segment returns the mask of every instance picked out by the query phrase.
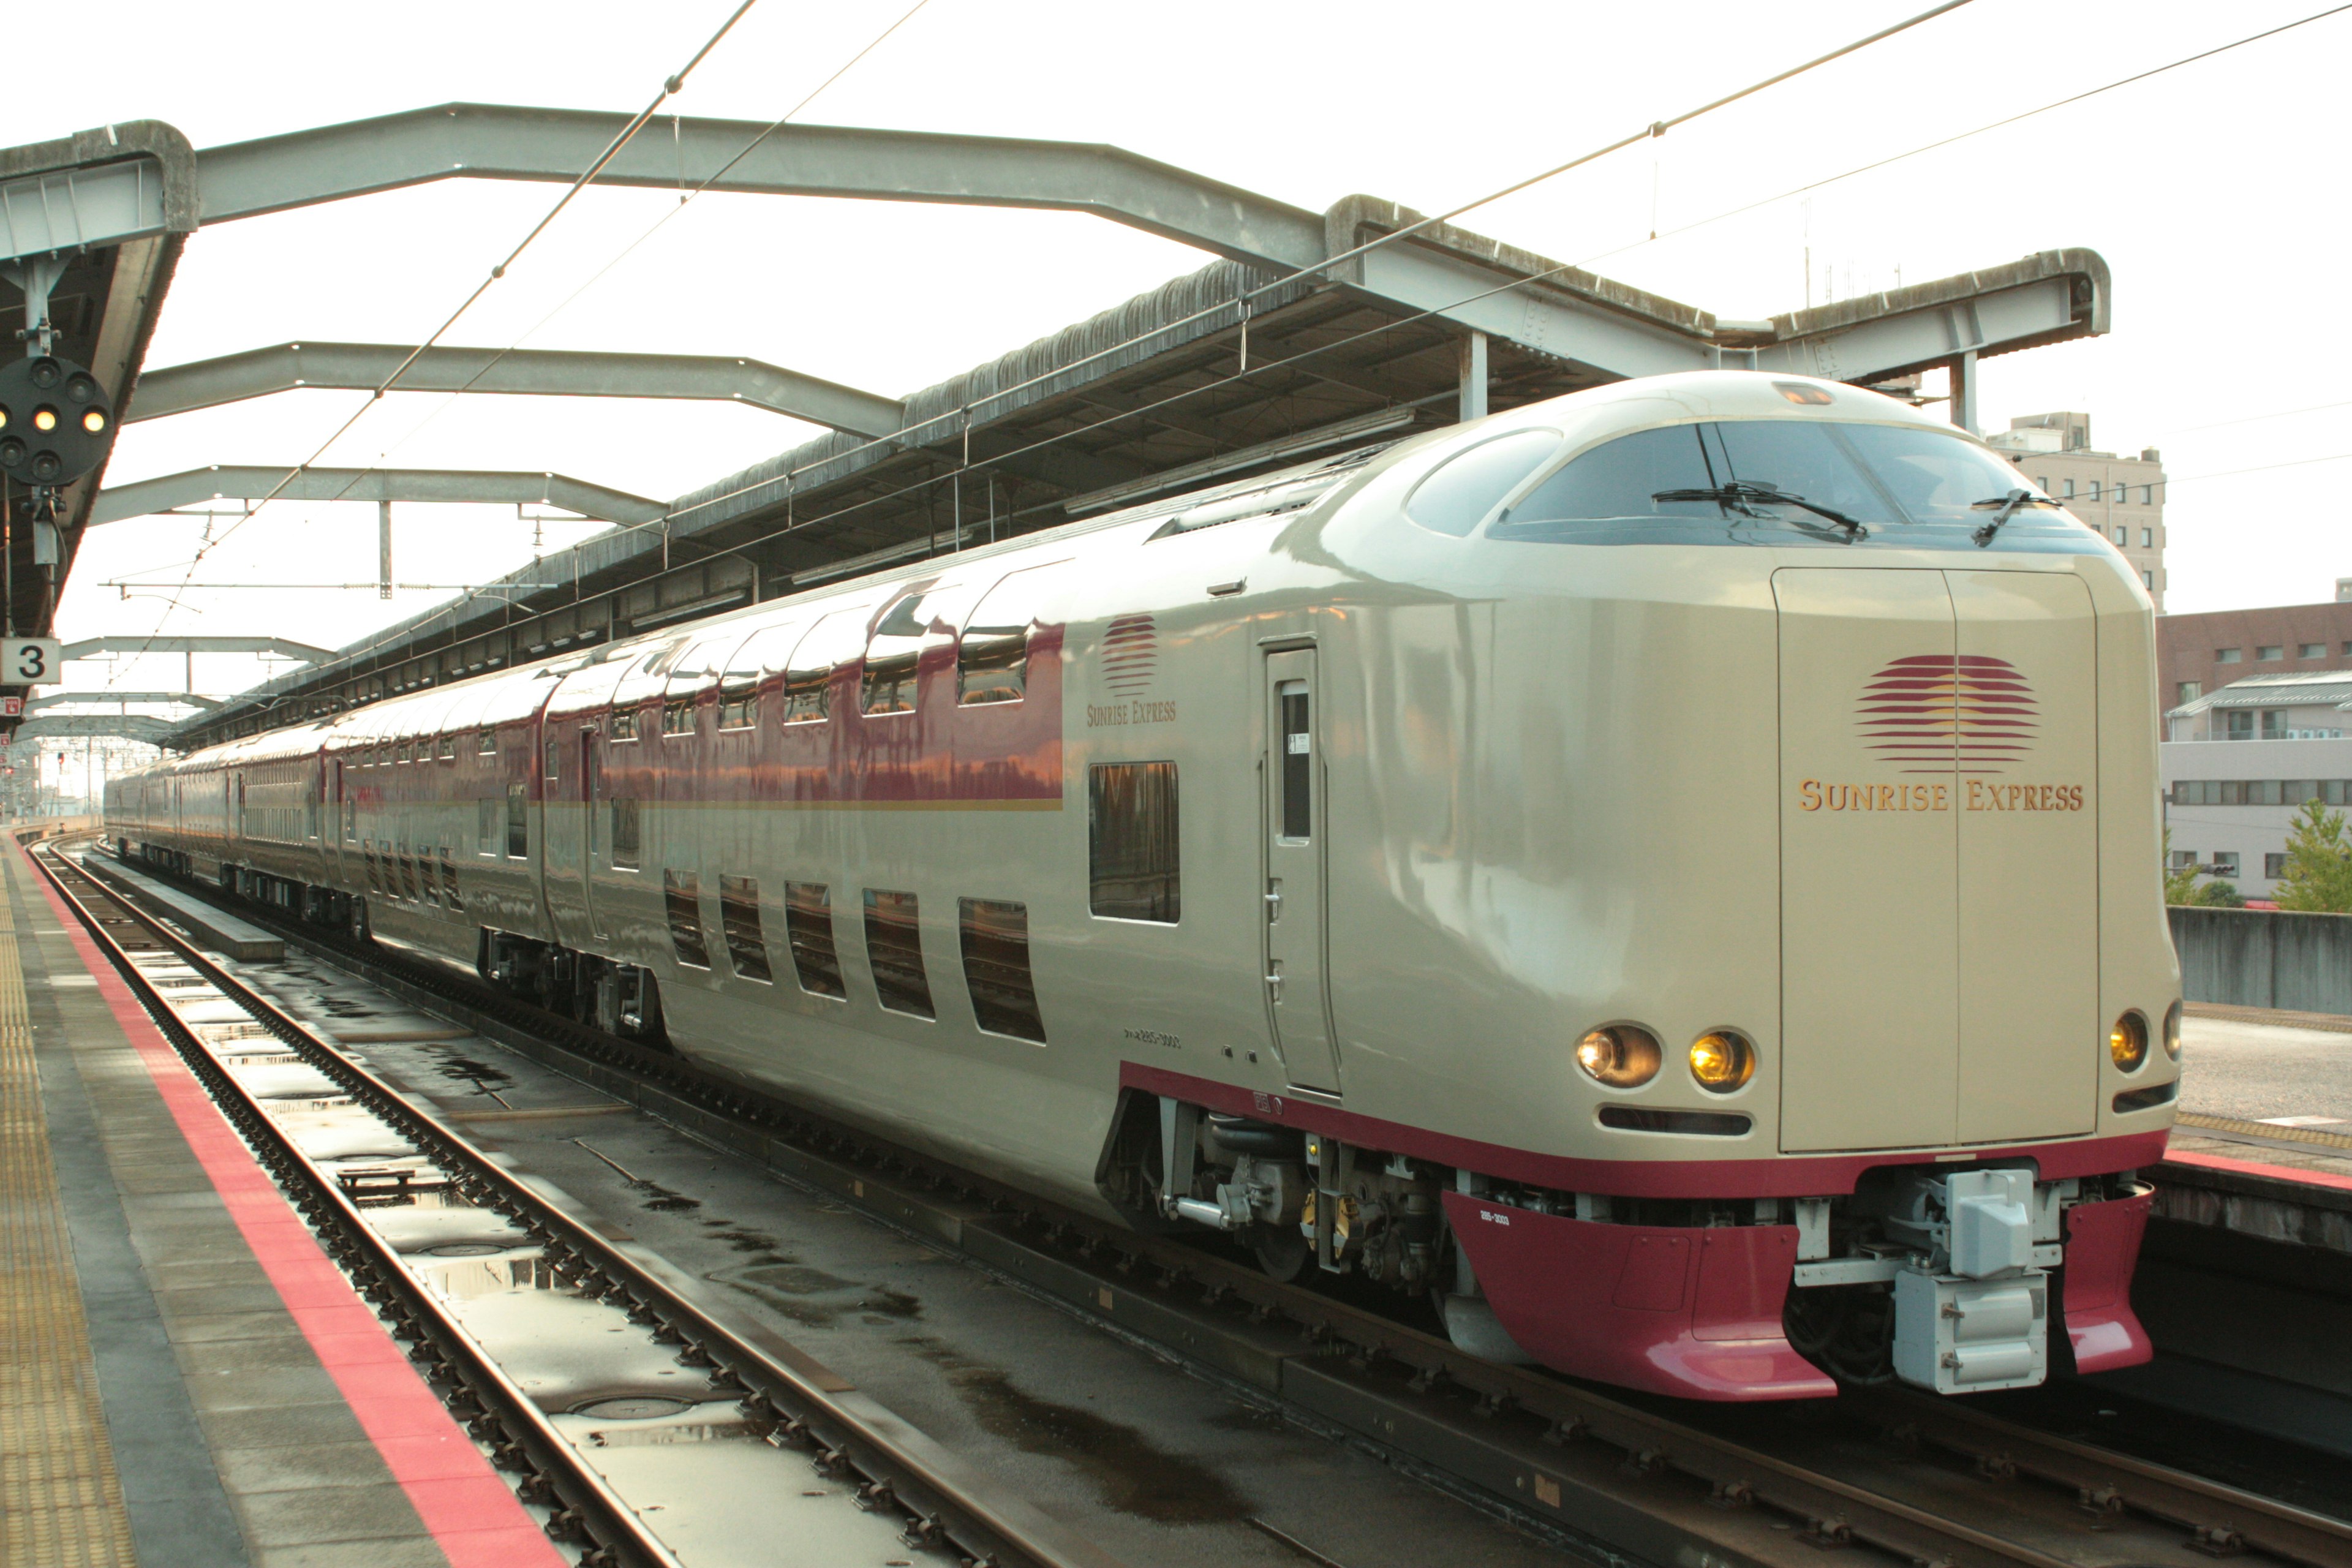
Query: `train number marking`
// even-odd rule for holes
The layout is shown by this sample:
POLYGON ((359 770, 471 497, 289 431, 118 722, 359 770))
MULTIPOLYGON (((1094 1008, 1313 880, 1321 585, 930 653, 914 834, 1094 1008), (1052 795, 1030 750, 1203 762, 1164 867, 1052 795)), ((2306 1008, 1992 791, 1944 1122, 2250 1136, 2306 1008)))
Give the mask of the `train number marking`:
POLYGON ((1156 1029, 1129 1027, 1122 1030, 1124 1038, 1137 1041, 1143 1044, 1181 1049, 1181 1037, 1174 1034, 1156 1029))

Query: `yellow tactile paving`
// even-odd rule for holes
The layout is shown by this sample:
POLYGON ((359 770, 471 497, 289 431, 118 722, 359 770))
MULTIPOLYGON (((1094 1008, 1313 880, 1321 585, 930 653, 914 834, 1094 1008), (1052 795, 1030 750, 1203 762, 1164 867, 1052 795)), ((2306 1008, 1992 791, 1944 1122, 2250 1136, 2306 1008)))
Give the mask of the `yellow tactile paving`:
POLYGON ((2177 1114, 2176 1121, 2183 1130, 2207 1130, 2259 1137, 2266 1140, 2312 1145, 2315 1148, 2352 1151, 2352 1136, 2312 1129, 2183 1111, 2177 1114))
POLYGON ((65 1216, 51 1162, 12 912, 6 897, 0 895, 0 1563, 11 1568, 87 1568, 135 1563, 129 1524, 106 1429, 65 1216))

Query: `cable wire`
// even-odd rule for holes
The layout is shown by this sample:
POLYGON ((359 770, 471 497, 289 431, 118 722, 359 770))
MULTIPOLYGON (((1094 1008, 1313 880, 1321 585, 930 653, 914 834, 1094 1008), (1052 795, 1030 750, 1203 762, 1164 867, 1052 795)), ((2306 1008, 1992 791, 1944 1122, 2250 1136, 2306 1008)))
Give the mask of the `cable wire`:
MULTIPOLYGON (((648 122, 663 102, 681 90, 688 77, 698 68, 758 1, 742 0, 680 68, 666 78, 659 90, 614 136, 578 178, 426 339, 410 351, 391 374, 370 395, 305 461, 291 468, 232 527, 197 551, 189 571, 277 497, 349 431, 405 372, 448 331, 463 315, 505 276, 506 272, 648 122)), ((168 609, 147 637, 149 645, 159 635, 170 614, 168 609)))
POLYGON ((451 392, 431 413, 397 438, 386 451, 395 451, 467 394, 502 360, 517 351, 620 265, 784 125, 793 120, 927 6, 930 0, 919 0, 792 107, 763 128, 714 172, 689 191, 681 190, 679 201, 509 343, 491 357, 466 384, 451 392))
MULTIPOLYGON (((949 470, 882 495, 870 498, 815 517, 797 521, 787 529, 775 531, 728 547, 724 550, 712 551, 712 554, 722 554, 751 548, 778 537, 785 532, 814 526, 863 508, 882 503, 927 486, 950 481, 964 474, 1001 463, 1007 458, 1024 456, 1062 440, 1090 432, 1121 421, 1137 417, 1188 397, 1197 395, 1244 380, 1263 370, 1280 368, 1304 359, 1359 342, 1364 338, 1390 331, 1432 316, 1444 314, 1485 299, 1531 284, 1540 282, 1566 272, 1580 269, 1593 262, 1638 248, 1650 242, 1645 240, 1610 250, 1592 254, 1577 262, 1564 263, 1542 272, 1510 280, 1483 291, 1454 300, 1444 307, 1435 307, 1318 346, 1284 359, 1263 362, 1200 386, 1188 389, 1156 401, 1056 434, 1010 452, 999 454, 987 464, 963 464, 949 470)), ((1851 169, 1842 174, 1817 180, 1762 200, 1743 205, 1665 232, 1666 238, 1764 206, 1885 167, 1968 139, 2021 121, 2071 104, 2077 103, 2137 82, 2144 81, 2186 66, 2214 58, 2249 45, 2276 37, 2302 26, 2352 10, 2352 3, 2334 6, 2285 24, 2261 31, 2225 44, 2194 53, 2160 66, 2131 74, 2098 87, 2074 93, 2039 107, 2003 118, 1951 136, 1945 137, 1913 149, 1851 169)), ((665 521, 670 521, 708 507, 716 505, 747 493, 782 482, 788 486, 799 475, 814 467, 828 465, 877 446, 899 443, 884 440, 867 441, 843 452, 829 454, 814 463, 751 483, 695 503, 693 507, 674 514, 665 521)), ((1129 342, 1139 342, 1145 338, 1173 330, 1190 321, 1231 307, 1231 302, 1226 302, 1155 330, 1151 333, 1141 334, 1129 342)), ((1034 378, 1024 385, 1033 384, 1066 372, 1099 355, 1090 355, 1067 366, 1058 367, 1054 371, 1034 378)), ((2309 459, 2309 461, 2328 461, 2334 458, 2309 459)), ((909 430, 919 430, 922 426, 908 426, 909 430)), ((1783 73, 1783 77, 1774 79, 1785 79, 1790 73, 1783 73)), ((1454 209, 1456 213, 1468 209, 1465 207, 1454 209)), ((2247 469, 2234 472, 2250 472, 2258 470, 2247 469)), ((2166 480, 2167 483, 2186 481, 2166 480)), ((1915 23, 1926 17, 1913 19, 1915 23)), ((1006 391, 1018 390, 1016 386, 1006 391)), ((1114 353, 1115 349, 1102 352, 1114 353)), ((2198 476, 2199 478, 2221 476, 2198 476)), ((2293 464, 2274 466, 2297 466, 2293 464)), ((935 420, 926 423, 939 423, 935 420)), ((1122 343, 1119 347, 1129 346, 1122 343)))

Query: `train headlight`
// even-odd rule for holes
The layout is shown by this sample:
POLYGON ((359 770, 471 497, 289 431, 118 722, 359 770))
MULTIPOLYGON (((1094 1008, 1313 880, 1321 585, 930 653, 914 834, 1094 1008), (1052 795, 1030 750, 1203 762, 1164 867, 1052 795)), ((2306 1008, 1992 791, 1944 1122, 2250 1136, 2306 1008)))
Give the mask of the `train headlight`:
POLYGON ((1755 1052, 1744 1037, 1728 1030, 1717 1030, 1700 1036, 1690 1047, 1689 1058, 1692 1075, 1702 1087, 1715 1093, 1728 1093, 1744 1086, 1752 1078, 1755 1067, 1755 1052))
POLYGON ((2145 1018, 2136 1011, 2127 1011, 2117 1018, 2110 1032, 2109 1044, 2111 1058, 2116 1067, 2126 1072, 2137 1070, 2146 1060, 2148 1043, 2148 1031, 2145 1018))
POLYGON ((1640 1026, 1620 1024, 1593 1029, 1581 1037, 1575 1051, 1580 1067, 1597 1081, 1612 1088, 1634 1088, 1647 1082, 1657 1074, 1663 1056, 1656 1037, 1640 1026))
POLYGON ((2168 1010, 2163 1026, 2163 1046, 2168 1058, 2177 1061, 2181 1054, 2181 1033, 2183 1004, 2177 1000, 2168 1010))

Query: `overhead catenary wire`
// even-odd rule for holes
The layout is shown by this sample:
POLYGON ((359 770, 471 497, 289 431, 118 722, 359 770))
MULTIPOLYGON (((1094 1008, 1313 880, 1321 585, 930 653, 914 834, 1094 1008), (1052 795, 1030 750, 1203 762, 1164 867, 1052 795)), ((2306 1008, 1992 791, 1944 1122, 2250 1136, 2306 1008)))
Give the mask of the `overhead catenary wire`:
MULTIPOLYGON (((2071 94, 2037 108, 2004 117, 1978 127, 1801 185, 1759 201, 1748 203, 1664 232, 1668 237, 1824 187, 1954 143, 2197 63, 2352 10, 2352 4, 2335 5, 2291 22, 2260 31, 2220 46, 2203 49, 2157 67, 2136 72, 2098 87, 2071 94)), ((1591 254, 1581 259, 1506 282, 1471 295, 1318 346, 1281 359, 1261 361, 1217 379, 1050 436, 1024 447, 998 454, 988 462, 971 466, 984 468, 1010 458, 1027 455, 1058 442, 1143 416, 1190 397, 1196 396, 1252 377, 1264 371, 1282 368, 1379 334, 1385 333, 1502 293, 1543 281, 1650 243, 1646 240, 1591 254)), ((780 529, 709 552, 715 556, 750 549, 792 531, 798 531, 952 479, 968 470, 964 466, 926 478, 894 490, 797 521, 788 529, 780 529)), ((665 521, 673 523, 679 517, 779 483, 790 485, 806 468, 764 479, 704 500, 665 521)), ((1232 306, 1230 300, 1129 340, 1136 342, 1232 306)), ((869 441, 820 459, 821 464, 829 465, 889 441, 869 441)), ((1022 384, 1027 385, 1058 375, 1099 355, 1091 355, 1022 384)), ((1382 237, 1384 240, 1402 237, 1402 230, 1394 235, 1382 237)))
POLYGON ((682 146, 679 200, 505 347, 491 356, 464 384, 449 393, 429 414, 394 440, 387 450, 396 450, 473 388, 506 358, 512 354, 620 265, 773 135, 800 114, 922 11, 930 0, 917 1, 782 114, 763 127, 721 165, 688 191, 683 182, 682 146))
MULTIPOLYGON (((1378 237, 1371 240, 1322 259, 1308 267, 1293 269, 1282 277, 1247 290, 1233 300, 1222 301, 1217 305, 1206 308, 1177 321, 1166 323, 1127 342, 1106 348, 1070 363, 1055 367, 1054 371, 1012 386, 998 389, 976 403, 981 405, 1007 397, 1042 381, 1066 374, 1087 363, 1119 353, 1138 342, 1179 328, 1190 322, 1233 309, 1238 304, 1245 309, 1248 302, 1257 298, 1288 285, 1299 279, 1319 273, 1331 267, 1352 260, 1370 252, 1401 241, 1437 225, 1450 221, 1479 207, 1489 205, 1575 169, 1590 163, 1639 142, 1654 139, 1664 134, 1667 131, 1696 120, 1841 58, 1913 28, 1969 4, 1971 0, 1943 0, 1941 3, 1914 16, 1800 63, 1785 68, 1768 77, 1672 116, 1650 122, 1638 131, 1531 175, 1517 180, 1507 185, 1452 207, 1433 216, 1425 217, 1378 237)), ((197 562, 233 533, 294 479, 304 469, 316 463, 326 449, 349 430, 374 402, 381 399, 384 394, 414 361, 445 332, 474 300, 502 275, 505 262, 494 268, 491 277, 486 280, 430 339, 409 354, 390 377, 372 394, 368 403, 362 405, 302 465, 289 471, 271 495, 256 503, 249 512, 205 549, 198 552, 197 562)), ((565 195, 525 240, 526 245, 538 235, 579 189, 583 188, 596 170, 600 170, 643 125, 647 122, 662 102, 676 89, 676 84, 682 82, 683 71, 669 79, 663 93, 657 96, 648 107, 634 119, 589 173, 566 192, 565 195)), ((705 182, 706 186, 731 168, 789 119, 792 113, 795 113, 817 94, 812 92, 800 105, 772 123, 750 142, 740 153, 705 182)), ((900 446, 916 437, 914 434, 924 426, 915 426, 888 437, 868 440, 845 453, 833 454, 826 461, 836 461, 845 457, 882 446, 900 446)), ((862 58, 923 6, 919 2, 841 68, 845 71, 862 58)), ((743 4, 696 57, 687 68, 690 70, 725 34, 755 0, 743 0, 743 4)), ((955 416, 968 422, 971 416, 971 405, 967 405, 955 416)), ((941 476, 949 478, 960 477, 971 465, 960 465, 952 476, 941 476)), ((816 90, 821 91, 842 73, 837 72, 816 90)), ((647 231, 648 235, 660 226, 658 223, 647 231)), ((614 263, 608 263, 606 270, 622 258, 616 257, 614 263)), ((789 474, 783 477, 788 482, 794 475, 789 474)), ((665 214, 664 221, 675 214, 665 214)), ((714 502, 726 497, 711 498, 714 502)), ((156 635, 160 634, 161 626, 160 621, 156 635)), ((191 571, 196 563, 191 562, 191 571)))
MULTIPOLYGON (((465 385, 449 395, 427 420, 419 422, 393 443, 392 451, 414 437, 429 419, 455 402, 499 363, 521 345, 587 289, 635 250, 695 198, 702 195, 777 131, 801 112, 925 8, 930 0, 919 0, 900 15, 782 114, 752 137, 736 153, 689 192, 681 190, 679 202, 635 239, 514 341, 487 362, 465 385)), ((630 138, 642 130, 653 111, 682 84, 685 77, 736 24, 755 0, 745 0, 684 69, 666 80, 664 93, 610 144, 593 166, 568 189, 563 197, 525 240, 525 246, 547 226, 558 211, 593 180, 593 174, 606 165, 630 138)), ((445 332, 502 272, 503 266, 510 264, 515 256, 511 255, 493 273, 445 323, 433 338, 408 355, 398 369, 372 393, 370 398, 300 467, 289 471, 272 497, 307 468, 317 463, 320 456, 390 390, 396 390, 394 384, 418 356, 445 332)), ((186 563, 191 573, 213 549, 216 549, 266 505, 269 496, 250 505, 217 539, 207 538, 199 548, 194 558, 186 563)), ((164 619, 168 619, 169 610, 150 637, 160 635, 164 619)), ((518 247, 514 254, 519 255, 522 247, 518 247)), ((467 597, 476 590, 467 590, 467 597)))
MULTIPOLYGON (((1110 425, 1139 417, 1188 397, 1199 395, 1267 370, 1276 369, 1381 333, 1387 332, 1487 297, 1539 282, 1614 255, 1639 248, 1646 240, 1591 254, 1580 261, 1557 267, 1541 273, 1509 280, 1496 287, 1337 340, 1279 360, 1256 362, 1245 370, 1173 395, 1041 439, 1027 446, 976 463, 960 465, 950 471, 938 473, 880 495, 873 496, 815 515, 797 518, 784 527, 721 548, 710 549, 700 559, 739 552, 769 542, 788 532, 796 532, 951 479, 966 472, 988 472, 1005 458, 1024 455, 1110 425)), ((2352 5, 2338 5, 2205 49, 2200 50, 2159 66, 2138 71, 2091 89, 2068 95, 2038 107, 1999 119, 1969 130, 1941 138, 1873 162, 1800 185, 1769 197, 1741 205, 1663 232, 1661 238, 1670 238, 1759 208, 1882 169, 1890 165, 2091 99, 2238 49, 2352 10, 2352 5)), ((1129 341, 1063 366, 1018 385, 999 390, 991 395, 999 398, 1051 377, 1065 374, 1090 360, 1161 334, 1203 316, 1232 309, 1237 300, 1227 300, 1176 322, 1167 323, 1129 341)), ((692 511, 781 483, 785 484, 789 500, 791 482, 807 468, 794 469, 745 485, 697 503, 692 511)), ((866 441, 844 451, 827 454, 821 461, 828 465, 879 446, 903 445, 910 434, 923 427, 919 425, 890 437, 866 441)), ((1318 270, 1368 249, 1403 237, 1403 230, 1382 237, 1353 252, 1327 259, 1313 268, 1304 268, 1264 288, 1270 289, 1285 284, 1309 271, 1318 270)), ((1952 7, 1945 6, 1913 18, 1896 27, 1846 47, 1836 54, 1851 53, 1854 48, 1932 17, 1952 7)), ((1835 57, 1835 53, 1790 70, 1733 97, 1741 97, 1835 57)), ((1521 182, 1506 191, 1449 211, 1453 216, 1523 187, 1529 182, 1521 182)), ((1676 118, 1672 123, 1682 123, 1706 109, 1733 100, 1728 98, 1676 118)), ((451 614, 462 606, 463 600, 443 607, 439 614, 451 614)), ((1627 145, 1650 134, 1646 130, 1619 145, 1627 145)), ((1572 165, 1562 165, 1536 179, 1541 179, 1572 165)), ((354 657, 364 657, 374 649, 371 647, 358 650, 354 657)), ((682 511, 665 521, 665 526, 674 523, 677 516, 688 515, 682 511)), ((2336 457, 2306 461, 2333 461, 2336 457)), ((2221 475, 2194 476, 2200 479, 2221 475)), ((625 529, 612 531, 616 533, 633 531, 625 529)), ((2166 482, 2190 482, 2188 479, 2166 482)), ((1245 295, 1239 298, 1244 301, 1253 296, 1245 295)), ((2342 458, 2352 458, 2352 454, 2342 454, 2342 458)), ((1016 514, 1005 514, 1004 521, 1016 514)))
MULTIPOLYGON (((189 572, 210 552, 285 490, 300 474, 317 464, 330 447, 350 431, 424 353, 430 350, 507 272, 571 204, 652 119, 661 104, 682 89, 686 80, 758 1, 741 0, 683 66, 665 79, 658 91, 614 136, 561 196, 426 338, 409 352, 388 377, 301 463, 293 468, 233 526, 197 552, 189 572)), ((151 642, 170 616, 168 609, 148 637, 151 642)))
MULTIPOLYGON (((1943 4, 1679 113, 1650 122, 1639 130, 1430 216, 1423 217, 1192 312, 971 400, 956 409, 880 437, 869 438, 820 460, 828 465, 877 447, 921 443, 921 432, 932 426, 969 421, 974 411, 1196 322, 1239 309, 1246 321, 1249 306, 1258 299, 1414 236, 1681 126, 1958 9, 1970 0, 1946 0, 1943 4)), ((781 481, 788 483, 804 469, 795 469, 698 503, 696 510, 781 481)), ((1561 268, 1504 286, 1516 287, 1570 269, 1561 268)), ((1486 296, 1483 292, 1449 308, 1486 296)))

